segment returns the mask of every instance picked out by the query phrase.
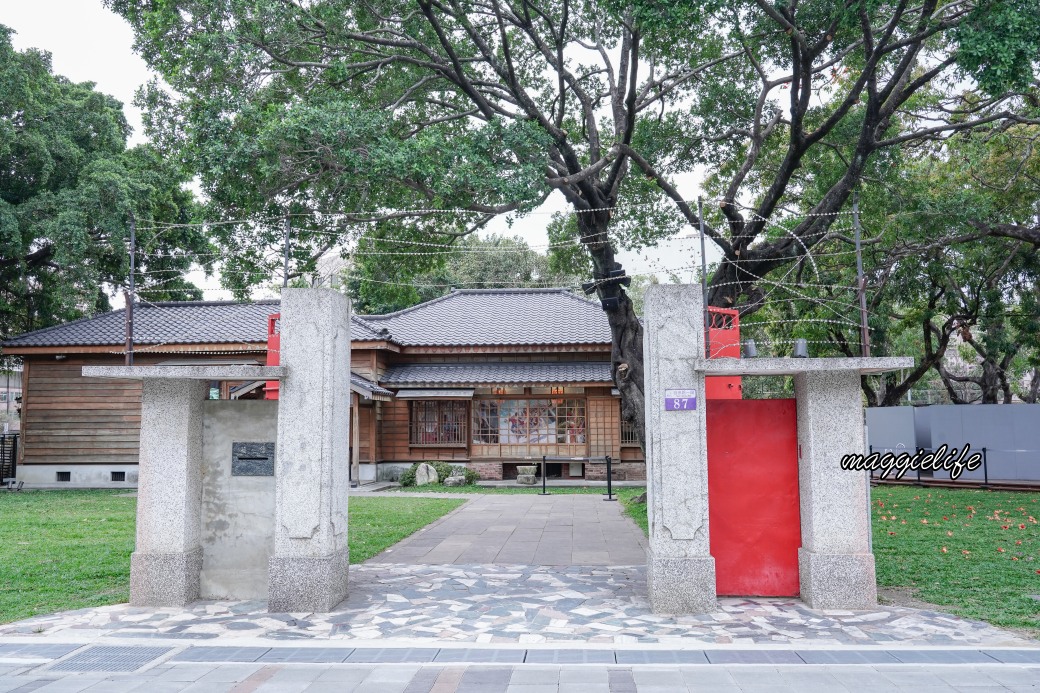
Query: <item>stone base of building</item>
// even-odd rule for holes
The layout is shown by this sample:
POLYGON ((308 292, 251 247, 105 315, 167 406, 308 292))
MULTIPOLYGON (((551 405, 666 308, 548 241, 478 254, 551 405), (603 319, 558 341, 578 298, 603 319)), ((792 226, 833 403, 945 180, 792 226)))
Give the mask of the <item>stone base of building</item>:
MULTIPOLYGON (((624 462, 612 461, 611 470, 613 481, 646 481, 646 465, 642 462, 624 462)), ((592 481, 607 481, 606 464, 586 464, 584 479, 592 481)))
POLYGON ((877 606, 877 593, 874 556, 870 553, 858 554, 823 554, 810 552, 799 548, 800 598, 812 609, 871 609, 877 606))
POLYGON ((285 613, 308 612, 323 613, 331 611, 346 598, 348 586, 349 551, 344 549, 336 553, 320 557, 283 557, 273 556, 269 559, 268 580, 268 611, 272 613, 285 613))
POLYGON ((693 558, 656 557, 651 549, 647 551, 647 588, 651 608, 654 613, 677 615, 707 613, 717 611, 715 560, 712 556, 693 558))
POLYGON ((498 481, 503 479, 503 464, 500 462, 469 462, 466 466, 476 472, 482 480, 494 480, 498 481))
POLYGON ((200 576, 203 560, 203 549, 199 548, 189 552, 179 553, 149 553, 135 552, 131 554, 130 600, 131 606, 157 607, 184 606, 198 599, 200 591, 200 576))

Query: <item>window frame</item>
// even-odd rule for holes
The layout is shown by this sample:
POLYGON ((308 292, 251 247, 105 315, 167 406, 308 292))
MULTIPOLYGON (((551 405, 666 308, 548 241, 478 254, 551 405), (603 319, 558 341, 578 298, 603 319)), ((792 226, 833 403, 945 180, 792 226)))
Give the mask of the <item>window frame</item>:
POLYGON ((409 401, 409 447, 432 448, 468 448, 470 409, 468 401, 453 399, 430 399, 409 401), (445 440, 442 436, 445 426, 455 426, 451 440, 445 440), (435 435, 436 439, 431 441, 426 436, 435 435), (445 414, 449 415, 449 420, 445 420, 445 414), (432 425, 433 431, 429 430, 432 425))

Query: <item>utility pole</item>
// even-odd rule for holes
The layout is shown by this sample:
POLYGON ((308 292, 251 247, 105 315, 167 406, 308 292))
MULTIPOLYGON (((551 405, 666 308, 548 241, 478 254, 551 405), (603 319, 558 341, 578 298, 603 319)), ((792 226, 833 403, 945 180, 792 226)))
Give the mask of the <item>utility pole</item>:
POLYGON ((284 256, 283 279, 283 288, 286 288, 288 283, 290 245, 290 237, 291 225, 290 218, 287 214, 284 220, 284 256))
POLYGON ((710 343, 710 334, 709 330, 710 326, 708 304, 708 296, 706 284, 706 265, 705 242, 705 232, 702 196, 698 196, 698 210, 700 239, 702 302, 704 331, 705 357, 711 358, 710 343))
POLYGON ((855 241, 858 284, 857 288, 860 312, 861 356, 866 357, 870 356, 869 332, 867 322, 867 311, 865 294, 866 284, 863 269, 861 242, 861 229, 858 202, 858 190, 853 195, 853 214, 855 234, 855 241))
POLYGON ((132 211, 129 215, 130 245, 130 257, 129 290, 124 290, 125 308, 125 365, 129 366, 133 365, 133 312, 135 292, 135 274, 136 270, 135 261, 136 250, 135 219, 132 211))

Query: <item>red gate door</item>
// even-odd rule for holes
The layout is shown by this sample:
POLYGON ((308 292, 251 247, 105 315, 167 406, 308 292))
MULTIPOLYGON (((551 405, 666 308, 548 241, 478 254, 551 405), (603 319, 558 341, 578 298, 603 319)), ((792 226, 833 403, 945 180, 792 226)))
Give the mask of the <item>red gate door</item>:
POLYGON ((713 400, 706 401, 710 551, 716 562, 717 594, 733 596, 794 596, 799 593, 798 550, 801 544, 798 481, 796 405, 794 399, 754 400, 713 400))

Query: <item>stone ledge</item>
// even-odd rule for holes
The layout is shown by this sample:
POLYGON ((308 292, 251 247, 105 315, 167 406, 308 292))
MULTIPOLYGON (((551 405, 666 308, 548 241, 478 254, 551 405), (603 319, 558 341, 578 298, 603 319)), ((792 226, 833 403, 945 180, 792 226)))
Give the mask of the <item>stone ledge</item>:
POLYGON ((692 370, 710 375, 742 375, 755 376, 794 375, 810 372, 845 371, 855 371, 861 374, 879 373, 907 368, 913 368, 915 364, 913 357, 866 357, 844 358, 785 358, 732 358, 698 359, 691 362, 692 370))

